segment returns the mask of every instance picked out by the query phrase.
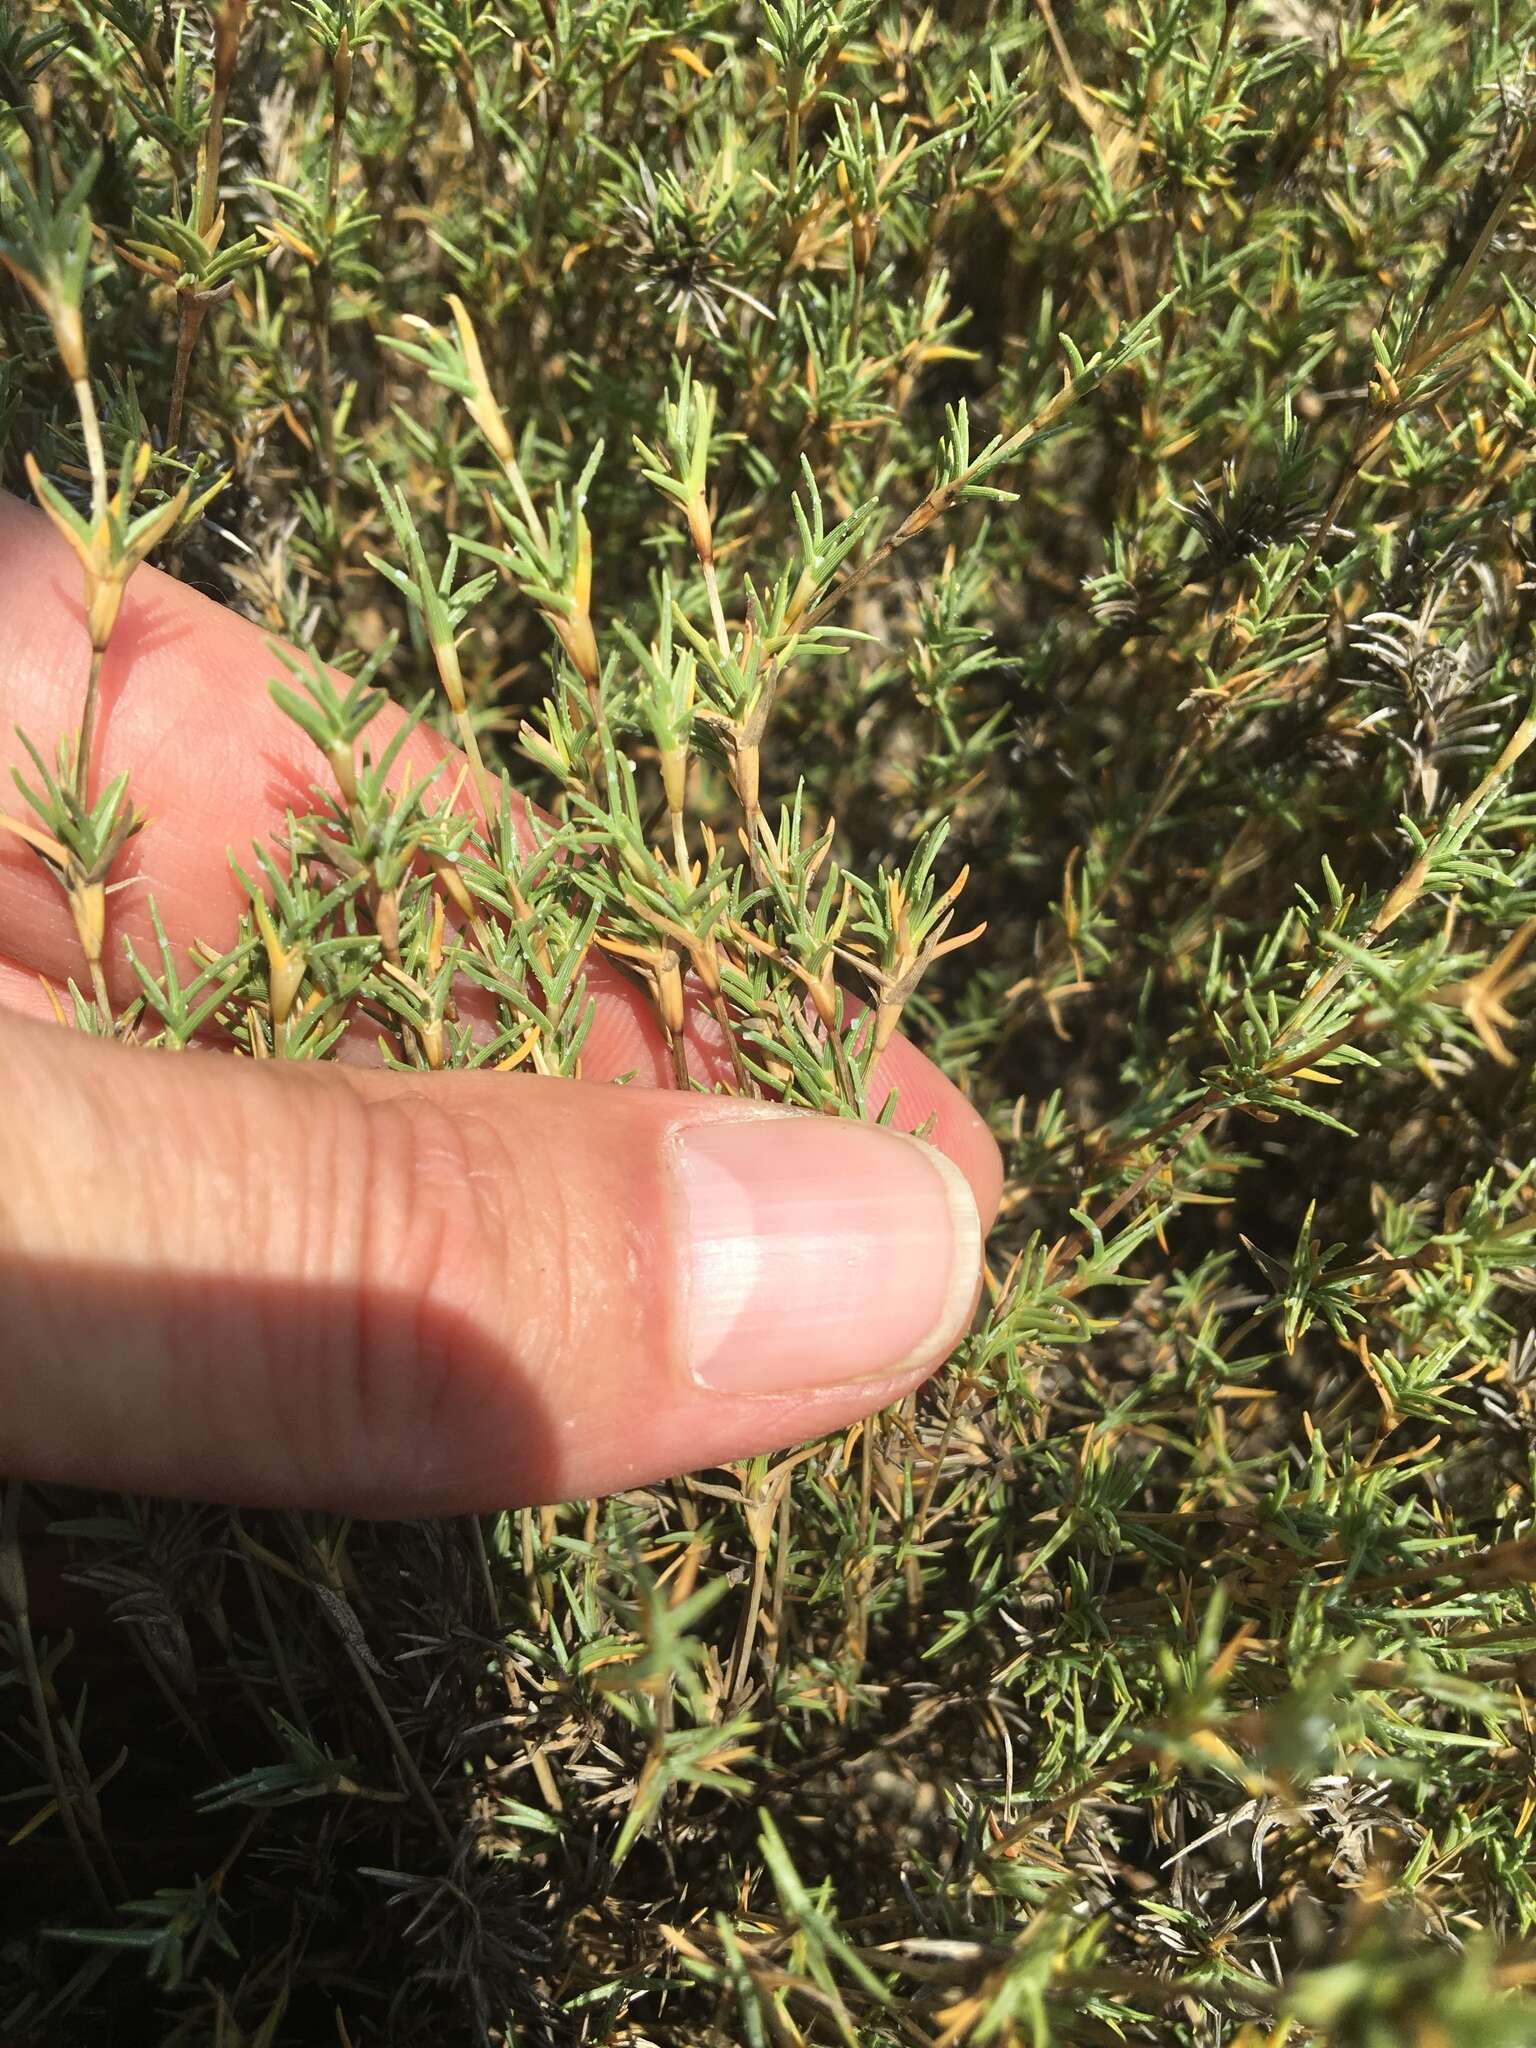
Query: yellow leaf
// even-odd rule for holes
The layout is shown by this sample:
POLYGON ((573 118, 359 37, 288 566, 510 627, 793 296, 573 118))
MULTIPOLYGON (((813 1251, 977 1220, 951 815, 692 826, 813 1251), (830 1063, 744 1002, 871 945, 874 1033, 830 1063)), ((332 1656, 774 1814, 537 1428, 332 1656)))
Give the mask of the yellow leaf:
POLYGON ((712 75, 707 67, 696 53, 678 42, 667 46, 666 54, 682 64, 701 79, 708 80, 712 75))
POLYGON ((318 253, 314 248, 283 223, 273 222, 269 231, 277 241, 311 263, 315 263, 319 261, 318 253))

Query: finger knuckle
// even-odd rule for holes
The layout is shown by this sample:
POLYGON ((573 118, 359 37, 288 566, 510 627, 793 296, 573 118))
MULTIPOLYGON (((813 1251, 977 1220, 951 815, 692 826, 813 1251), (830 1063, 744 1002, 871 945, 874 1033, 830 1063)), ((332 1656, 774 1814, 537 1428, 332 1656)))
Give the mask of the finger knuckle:
POLYGON ((312 1231, 330 1233, 334 1340, 318 1408, 307 1402, 293 1420, 296 1438, 311 1456, 328 1446, 326 1484, 366 1490, 392 1474, 410 1484, 412 1457, 424 1467, 474 1430, 477 1394, 510 1398, 566 1336, 573 1312, 565 1212, 534 1137, 518 1134, 476 1102, 476 1092, 438 1083, 364 1095, 343 1134, 330 1215, 313 1218, 312 1231))

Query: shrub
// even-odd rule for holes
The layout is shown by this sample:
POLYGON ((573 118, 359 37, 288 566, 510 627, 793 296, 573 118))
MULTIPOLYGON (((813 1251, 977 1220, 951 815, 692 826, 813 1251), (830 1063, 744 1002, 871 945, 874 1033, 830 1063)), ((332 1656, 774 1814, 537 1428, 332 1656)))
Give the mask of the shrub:
POLYGON ((317 803, 263 859, 240 942, 196 983, 141 960, 142 1003, 115 1015, 99 969, 132 790, 81 799, 69 734, 37 733, 33 814, 83 934, 77 1028, 323 1059, 359 1004, 405 1064, 579 1066, 589 948, 627 960, 671 1029, 686 973, 719 1013, 741 1091, 865 1114, 873 1043, 901 1018, 993 1119, 1010 1173, 978 1327, 922 1395, 844 1438, 602 1502, 401 1528, 9 1489, 4 1532, 12 1834, 0 2035, 17 2041, 870 2043, 1484 2044, 1536 2041, 1528 1980, 1532 1510, 1536 824, 1531 792, 1536 101, 1529 26, 1490 0, 994 0, 921 10, 860 0, 265 0, 22 0, 1 28, 4 475, 77 533, 99 651, 124 579, 146 553, 304 648, 274 687, 316 743, 317 803), (386 688, 464 741, 493 809, 507 772, 555 821, 534 850, 388 792, 367 749, 367 700, 326 680, 323 660, 386 688), (26 1588, 54 1542, 117 1627, 76 1641, 33 1625, 26 1588), (497 1003, 495 1042, 474 1044, 448 1002, 467 976, 497 1003))

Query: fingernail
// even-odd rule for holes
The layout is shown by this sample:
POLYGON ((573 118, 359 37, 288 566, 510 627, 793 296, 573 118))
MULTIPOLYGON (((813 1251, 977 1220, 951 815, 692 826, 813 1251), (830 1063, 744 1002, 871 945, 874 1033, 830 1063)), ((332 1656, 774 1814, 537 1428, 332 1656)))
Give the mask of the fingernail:
POLYGON ((765 1114, 682 1123, 672 1134, 687 1236, 685 1324, 691 1369, 699 1381, 719 1391, 739 1394, 791 1392, 918 1370, 938 1363, 964 1331, 980 1276, 980 1226, 970 1187, 956 1166, 927 1142, 869 1125, 808 1114, 765 1114))

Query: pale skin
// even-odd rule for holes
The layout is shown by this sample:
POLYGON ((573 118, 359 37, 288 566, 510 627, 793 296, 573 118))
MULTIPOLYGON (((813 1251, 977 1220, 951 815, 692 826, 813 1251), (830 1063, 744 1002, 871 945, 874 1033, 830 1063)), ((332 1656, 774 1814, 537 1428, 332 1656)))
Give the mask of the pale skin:
MULTIPOLYGON (((59 1028, 51 995, 82 974, 78 941, 59 887, 26 844, 0 831, 0 1472, 241 1503, 322 1506, 371 1515, 448 1513, 583 1496, 786 1445, 847 1424, 915 1387, 962 1335, 981 1282, 978 1229, 994 1215, 1002 1179, 996 1145, 966 1098, 904 1038, 886 1051, 873 1096, 896 1088, 903 1129, 933 1120, 933 1148, 825 1119, 764 1115, 666 1086, 670 1064, 644 995, 601 962, 591 970, 598 1008, 580 1082, 498 1073, 397 1074, 354 1058, 320 1067, 142 1051, 59 1028)), ((325 765, 266 695, 276 665, 261 630, 148 568, 133 579, 104 673, 91 787, 126 769, 148 824, 123 857, 110 910, 107 981, 115 1002, 131 993, 121 937, 148 945, 150 894, 175 945, 228 944, 244 901, 225 854, 271 838, 325 765)), ((25 764, 18 725, 47 753, 77 725, 88 650, 76 563, 37 512, 0 496, 0 811, 22 812, 9 771, 25 764)), ((424 733, 412 740, 402 774, 450 750, 424 733)), ((720 1055, 701 1025, 692 1055, 702 1072, 720 1055)))

